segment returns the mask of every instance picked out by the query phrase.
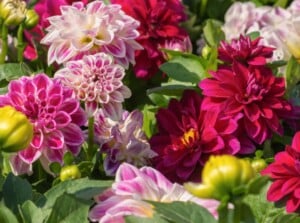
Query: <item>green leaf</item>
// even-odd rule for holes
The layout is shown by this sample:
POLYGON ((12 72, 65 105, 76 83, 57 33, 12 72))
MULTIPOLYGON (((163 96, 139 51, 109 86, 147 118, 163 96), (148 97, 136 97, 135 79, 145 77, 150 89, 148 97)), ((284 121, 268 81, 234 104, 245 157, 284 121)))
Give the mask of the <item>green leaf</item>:
POLYGON ((167 107, 169 103, 170 99, 170 98, 171 97, 167 96, 157 93, 152 93, 148 95, 148 96, 153 103, 159 107, 167 107))
POLYGON ((212 19, 208 19, 207 21, 206 19, 205 25, 203 29, 204 37, 209 46, 218 46, 221 40, 225 40, 225 35, 221 28, 222 27, 222 23, 220 21, 212 19))
POLYGON ((286 69, 285 76, 287 84, 287 92, 290 93, 291 91, 296 85, 300 80, 300 65, 294 57, 291 57, 291 58, 288 62, 286 69))
POLYGON ((0 203, 0 222, 3 223, 18 223, 18 221, 16 217, 12 212, 11 210, 6 207, 3 203, 0 203))
POLYGON ((56 174, 59 174, 61 170, 61 166, 60 163, 56 162, 52 162, 54 163, 51 163, 49 167, 52 172, 56 174))
POLYGON ((201 222, 210 223, 217 223, 217 222, 211 214, 204 208, 194 203, 190 202, 180 202, 175 202, 169 203, 149 202, 155 207, 155 211, 163 217, 163 218, 173 222, 180 223, 197 223, 201 222))
POLYGON ((247 186, 248 186, 248 193, 253 194, 258 194, 262 188, 266 185, 267 185, 268 181, 269 181, 269 177, 268 176, 264 176, 258 175, 256 177, 251 180, 247 186))
POLYGON ((146 218, 134 216, 126 216, 125 218, 125 222, 128 223, 169 223, 169 221, 165 220, 157 215, 158 214, 153 214, 155 215, 151 218, 146 218))
POLYGON ((74 159, 74 157, 72 153, 68 151, 68 152, 64 154, 63 160, 65 165, 71 165, 73 163, 74 159))
POLYGON ((185 57, 187 56, 177 56, 165 63, 160 66, 160 69, 164 72, 171 78, 178 81, 183 82, 187 82, 196 84, 202 79, 205 77, 205 71, 200 61, 200 58, 193 56, 185 57))
POLYGON ((142 111, 143 115, 143 130, 148 138, 150 138, 153 134, 155 130, 156 119, 155 118, 155 111, 158 109, 154 106, 149 105, 145 105, 142 111))
POLYGON ((90 205, 86 200, 76 198, 74 195, 68 194, 63 194, 63 195, 59 197, 56 201, 54 205, 51 213, 46 223, 72 223, 77 222, 84 223, 88 223, 88 213, 90 205))
POLYGON ((7 176, 6 180, 3 185, 3 198, 6 205, 9 208, 16 214, 18 214, 18 206, 23 204, 26 200, 31 200, 32 198, 32 188, 29 182, 19 177, 15 176, 11 173, 7 176))
POLYGON ((23 222, 24 223, 43 223, 44 217, 41 209, 37 207, 36 206, 32 201, 28 200, 25 202, 24 202, 20 209, 21 215, 23 222))
POLYGON ((31 72, 28 66, 24 63, 7 63, 3 64, 0 64, 0 81, 5 80, 9 82, 10 81, 18 78, 22 76, 30 74, 31 72))
POLYGON ((181 96, 184 90, 189 89, 194 89, 192 90, 198 89, 193 85, 181 85, 177 84, 179 85, 169 85, 158 87, 152 88, 147 90, 147 93, 148 95, 154 93, 166 95, 173 96, 181 96))

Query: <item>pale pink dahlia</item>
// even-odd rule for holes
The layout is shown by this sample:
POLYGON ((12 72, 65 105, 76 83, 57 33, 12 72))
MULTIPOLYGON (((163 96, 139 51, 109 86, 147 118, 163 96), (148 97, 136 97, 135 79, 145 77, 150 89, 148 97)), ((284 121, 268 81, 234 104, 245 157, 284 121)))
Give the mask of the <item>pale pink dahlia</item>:
POLYGON ((53 16, 49 18, 50 26, 46 29, 48 33, 41 41, 42 44, 50 45, 48 53, 48 63, 51 64, 56 61, 59 64, 64 63, 70 60, 82 58, 86 54, 93 54, 99 52, 104 52, 110 54, 115 58, 116 62, 128 68, 129 63, 135 64, 135 60, 134 56, 135 50, 142 49, 142 47, 134 40, 140 35, 136 28, 139 26, 139 22, 127 15, 121 10, 121 6, 114 4, 106 5, 101 1, 93 1, 84 6, 83 2, 76 2, 71 5, 73 6, 66 5, 61 7, 61 15, 53 16))
POLYGON ((74 61, 70 61, 66 63, 65 68, 60 69, 55 73, 55 77, 60 79, 63 84, 73 89, 76 95, 77 99, 85 102, 88 104, 95 104, 120 103, 124 102, 124 99, 130 97, 131 93, 130 89, 123 84, 122 80, 125 75, 125 71, 123 67, 117 64, 114 64, 113 57, 107 54, 103 53, 97 53, 97 54, 85 56, 80 60, 74 61))
POLYGON ((204 200, 195 197, 189 193, 180 185, 175 183, 173 184, 168 180, 158 171, 150 167, 142 167, 140 170, 130 164, 124 163, 119 168, 117 172, 115 181, 110 189, 106 190, 105 192, 95 197, 96 205, 91 210, 89 214, 89 218, 92 222, 107 223, 125 223, 124 216, 133 215, 147 218, 152 217, 154 213, 153 206, 145 201, 145 200, 169 203, 175 201, 191 201, 205 208, 216 217, 218 212, 216 210, 219 204, 217 201, 208 199, 204 200))
POLYGON ((100 151, 106 155, 104 161, 104 169, 107 175, 115 175, 116 171, 122 162, 127 162, 139 167, 149 164, 149 160, 157 154, 151 150, 150 145, 142 129, 143 123, 143 115, 139 110, 135 110, 129 113, 128 111, 124 111, 119 104, 114 104, 116 105, 109 104, 100 109, 95 116, 95 137, 101 148, 100 151))
POLYGON ((42 163, 46 171, 50 162, 56 162, 62 163, 64 153, 68 151, 76 155, 80 152, 81 145, 84 141, 84 136, 80 126, 84 125, 86 121, 86 117, 77 100, 72 97, 72 90, 63 86, 57 81, 51 79, 44 74, 37 74, 36 76, 30 77, 23 77, 17 80, 11 81, 8 88, 8 93, 0 97, 0 106, 10 105, 26 115, 34 126, 34 136, 30 145, 28 148, 15 154, 11 159, 13 170, 16 174, 30 173, 32 164, 39 159, 42 163))

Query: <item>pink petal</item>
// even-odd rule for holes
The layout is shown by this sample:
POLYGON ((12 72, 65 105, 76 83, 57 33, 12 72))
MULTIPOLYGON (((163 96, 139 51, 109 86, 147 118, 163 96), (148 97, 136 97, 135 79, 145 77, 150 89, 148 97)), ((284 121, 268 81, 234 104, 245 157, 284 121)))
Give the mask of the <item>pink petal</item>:
POLYGON ((47 135, 46 143, 47 147, 47 148, 54 149, 62 149, 64 145, 64 136, 61 131, 57 130, 55 131, 54 131, 47 135))
POLYGON ((70 115, 67 113, 63 111, 58 111, 60 112, 57 112, 55 117, 54 120, 56 123, 57 128, 62 128, 68 125, 72 121, 70 115))
POLYGON ((70 123, 70 124, 62 129, 61 128, 62 135, 63 133, 64 140, 67 145, 71 145, 76 146, 81 145, 84 141, 84 136, 82 131, 81 128, 76 125, 72 123, 70 123))

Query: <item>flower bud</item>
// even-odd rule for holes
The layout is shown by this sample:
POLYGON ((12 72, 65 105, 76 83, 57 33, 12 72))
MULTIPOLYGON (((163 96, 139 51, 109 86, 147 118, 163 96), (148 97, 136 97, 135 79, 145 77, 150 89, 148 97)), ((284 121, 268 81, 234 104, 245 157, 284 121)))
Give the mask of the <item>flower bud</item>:
POLYGON ((33 135, 33 126, 25 115, 14 108, 10 106, 5 106, 0 108, 0 150, 7 152, 15 152, 19 151, 28 147, 32 139, 33 135))
POLYGON ((81 177, 81 174, 79 169, 77 165, 68 165, 70 166, 66 166, 62 167, 61 171, 60 172, 60 180, 63 181, 70 179, 76 179, 81 177))
POLYGON ((24 23, 25 23, 25 27, 26 29, 30 29, 34 27, 38 23, 39 19, 39 15, 35 12, 36 11, 32 9, 28 9, 26 12, 26 17, 24 23))
POLYGON ((18 25, 23 22, 24 18, 25 20, 26 8, 26 3, 25 1, 17 0, 2 0, 0 3, 0 15, 3 20, 4 20, 4 24, 8 26, 13 25, 18 25))
POLYGON ((265 160, 263 159, 255 159, 251 161, 251 165, 256 172, 259 173, 261 173, 259 172, 267 167, 267 164, 265 160))
POLYGON ((220 200, 226 196, 229 197, 231 196, 234 189, 241 186, 245 185, 255 176, 255 172, 251 165, 249 160, 237 159, 239 158, 229 155, 221 155, 219 156, 211 156, 205 165, 202 172, 202 183, 187 183, 184 185, 186 189, 196 196, 203 198, 212 198, 220 200))

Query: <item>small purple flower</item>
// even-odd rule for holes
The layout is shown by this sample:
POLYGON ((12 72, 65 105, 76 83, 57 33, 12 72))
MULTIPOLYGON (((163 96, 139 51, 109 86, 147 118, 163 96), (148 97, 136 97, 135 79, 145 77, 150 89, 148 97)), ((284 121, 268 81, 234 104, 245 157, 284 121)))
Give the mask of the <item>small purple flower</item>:
POLYGON ((219 204, 217 201, 208 199, 204 200, 195 197, 188 192, 180 185, 175 183, 173 184, 158 171, 150 167, 143 167, 139 169, 127 163, 123 163, 117 171, 115 181, 110 189, 107 190, 103 193, 95 197, 96 205, 91 210, 89 214, 89 218, 92 222, 107 223, 125 223, 124 216, 133 215, 143 217, 152 217, 154 212, 152 205, 143 200, 146 200, 169 203, 175 201, 191 201, 205 208, 217 218, 217 212, 216 210, 219 204))
POLYGON ((101 150, 106 156, 104 162, 104 168, 107 175, 114 175, 119 166, 123 162, 127 162, 139 167, 147 164, 148 160, 156 156, 156 153, 150 149, 150 145, 142 129, 143 121, 143 117, 141 112, 137 110, 131 112, 123 111, 120 104, 116 104, 114 105, 110 104, 99 110, 95 116, 95 136, 96 140, 101 146, 101 150))
POLYGON ((78 100, 80 100, 88 104, 94 104, 96 108, 98 104, 117 103, 123 103, 125 98, 129 98, 131 95, 130 89, 123 84, 122 80, 125 75, 125 71, 123 67, 119 65, 114 63, 113 57, 107 54, 103 53, 96 53, 98 54, 85 56, 81 60, 71 61, 67 62, 65 68, 60 69, 55 73, 55 77, 60 79, 63 84, 73 89, 78 100))
POLYGON ((127 68, 129 63, 134 64, 135 62, 134 52, 143 48, 134 40, 140 35, 137 29, 139 25, 139 22, 127 15, 121 10, 121 6, 116 4, 105 5, 102 1, 93 1, 84 6, 84 3, 80 2, 76 2, 71 5, 65 5, 60 7, 61 15, 49 17, 50 26, 45 30, 49 32, 41 41, 42 44, 50 45, 48 53, 48 64, 55 62, 59 64, 72 60, 81 58, 87 54, 92 54, 100 52, 104 52, 113 56, 118 63, 127 68))
POLYGON ((80 152, 81 145, 84 141, 84 136, 80 127, 86 123, 86 117, 84 111, 80 108, 80 104, 76 99, 72 97, 73 91, 63 86, 57 81, 51 79, 44 74, 37 74, 36 76, 30 77, 22 77, 17 80, 11 81, 8 88, 8 93, 0 97, 0 106, 10 105, 26 115, 34 126, 34 136, 30 145, 27 149, 19 152, 10 158, 13 170, 16 174, 30 173, 32 164, 39 159, 42 163, 46 171, 50 162, 55 162, 63 163, 63 154, 68 151, 76 155, 80 152))

